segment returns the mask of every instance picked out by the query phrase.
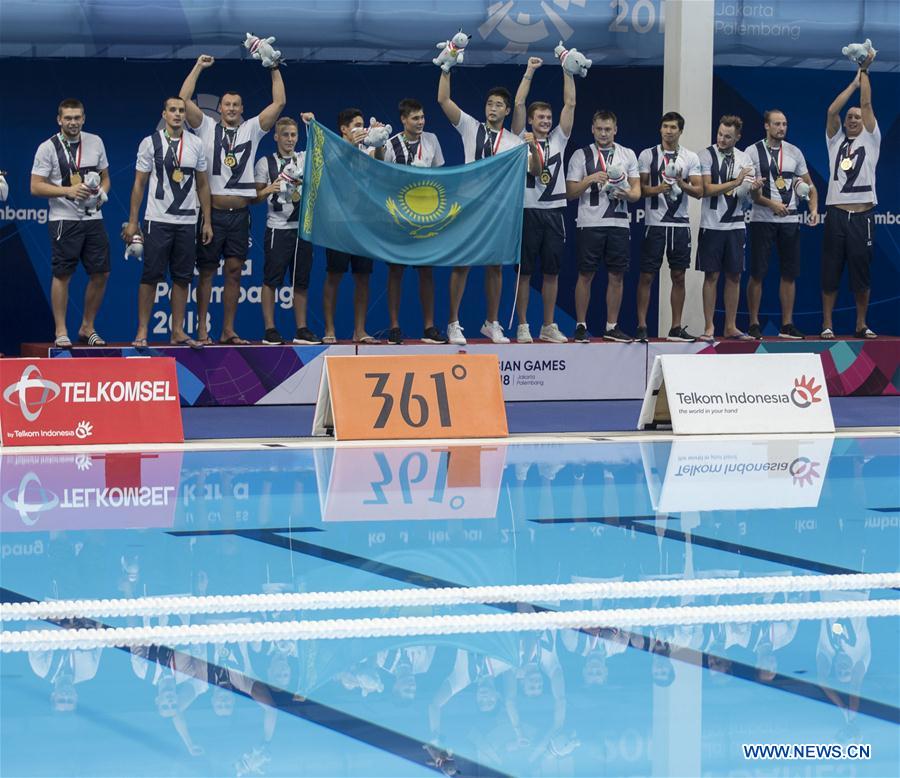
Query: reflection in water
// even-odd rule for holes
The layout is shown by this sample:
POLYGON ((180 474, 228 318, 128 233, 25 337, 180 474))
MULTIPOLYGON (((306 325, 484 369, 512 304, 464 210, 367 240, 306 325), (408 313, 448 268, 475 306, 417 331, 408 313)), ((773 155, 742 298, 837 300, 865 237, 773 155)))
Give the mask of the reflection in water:
MULTIPOLYGON (((96 455, 0 456, 1 585, 36 599, 326 591, 396 587, 698 579, 898 569, 896 476, 900 442, 818 438, 772 444, 749 441, 424 447, 162 453, 119 461, 96 455), (134 505, 112 507, 127 494, 134 505)), ((187 648, 39 652, 4 656, 0 721, 4 730, 2 774, 21 774, 49 731, 71 750, 70 720, 103 746, 72 767, 70 754, 43 747, 50 774, 95 774, 100 757, 138 760, 147 773, 171 772, 168 760, 185 762, 180 771, 206 775, 296 775, 298 754, 325 773, 398 774, 398 759, 444 774, 588 775, 721 774, 748 769, 739 752, 743 742, 861 742, 878 744, 873 761, 851 765, 859 774, 889 774, 896 763, 897 620, 856 618, 623 628, 367 640, 244 641, 187 648), (43 730, 29 725, 46 718, 48 696, 54 716, 43 730), (105 721, 126 721, 135 729, 119 732, 105 721)), ((776 593, 756 596, 682 596, 626 601, 508 603, 492 608, 357 610, 340 616, 385 616, 553 609, 686 606, 795 601, 810 595, 776 593)), ((251 616, 269 621, 330 617, 319 613, 271 612, 251 616)), ((885 592, 814 593, 810 599, 885 597, 885 592)), ((185 619, 194 625, 236 618, 225 614, 185 619)), ((136 618, 107 621, 114 626, 164 623, 136 618)))

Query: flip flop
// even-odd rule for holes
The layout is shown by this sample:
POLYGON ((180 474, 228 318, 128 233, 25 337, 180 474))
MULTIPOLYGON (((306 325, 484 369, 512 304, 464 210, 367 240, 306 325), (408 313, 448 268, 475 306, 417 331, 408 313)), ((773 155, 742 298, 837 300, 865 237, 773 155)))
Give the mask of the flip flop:
POLYGON ((54 346, 58 348, 66 349, 70 349, 73 345, 71 339, 66 335, 60 335, 55 338, 54 342, 54 346))
POLYGON ((218 340, 219 345, 230 345, 234 346, 239 345, 250 345, 250 341, 242 338, 236 335, 233 335, 227 338, 218 340))
POLYGON ((89 346, 103 346, 107 345, 106 341, 95 331, 93 331, 87 336, 79 334, 79 343, 86 344, 89 346))
POLYGON ((821 331, 819 338, 825 340, 831 340, 835 339, 835 334, 831 328, 826 328, 821 331))
POLYGON ((697 336, 697 340, 705 343, 712 344, 716 343, 714 335, 709 335, 704 334, 697 336))
POLYGON ((200 337, 196 338, 197 342, 198 342, 204 345, 215 345, 215 343, 208 335, 202 338, 200 337))
POLYGON ((132 346, 137 349, 144 349, 148 348, 148 340, 145 338, 139 338, 141 339, 136 339, 132 342, 132 346))
POLYGON ((737 334, 726 336, 726 340, 741 341, 751 341, 756 340, 748 334, 743 332, 738 332, 737 334))
POLYGON ((187 346, 195 350, 200 350, 204 348, 204 344, 188 336, 180 340, 176 341, 170 341, 170 345, 187 346))
POLYGON ((371 336, 368 335, 360 339, 354 339, 353 343, 367 345, 381 344, 379 343, 383 342, 371 336))
POLYGON ((335 336, 324 336, 322 339, 322 343, 328 345, 332 345, 337 343, 337 340, 335 336))
POLYGON ((864 328, 857 330, 854 337, 861 339, 875 339, 878 337, 876 333, 869 328, 864 326, 864 328))

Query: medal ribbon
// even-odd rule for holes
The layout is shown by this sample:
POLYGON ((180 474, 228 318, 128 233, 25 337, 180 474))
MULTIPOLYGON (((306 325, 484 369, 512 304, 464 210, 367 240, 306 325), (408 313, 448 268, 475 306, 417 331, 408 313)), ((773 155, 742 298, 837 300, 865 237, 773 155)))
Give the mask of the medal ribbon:
POLYGON ((421 136, 418 141, 413 142, 418 144, 418 146, 416 155, 410 152, 410 143, 406 139, 405 134, 402 139, 405 148, 407 159, 405 164, 412 164, 412 160, 415 155, 421 162, 422 156, 422 148, 423 144, 421 136))
MULTIPOLYGON (((502 127, 498 134, 497 133, 497 138, 493 145, 492 150, 492 156, 496 155, 498 149, 504 132, 506 127, 502 127)), ((485 125, 486 132, 489 139, 490 137, 490 133, 495 132, 485 125)))
POLYGON ((231 154, 235 144, 237 129, 233 128, 227 128, 223 127, 223 146, 225 147, 226 155, 231 154))
POLYGON ((783 163, 783 145, 778 147, 778 155, 775 154, 773 149, 767 146, 767 149, 770 155, 773 164, 776 168, 778 173, 778 177, 782 177, 783 163))
POLYGON ((164 134, 168 143, 170 151, 171 151, 176 161, 174 166, 179 169, 181 168, 181 164, 183 152, 183 141, 184 133, 178 138, 177 147, 177 155, 174 148, 174 141, 169 135, 167 130, 164 130, 164 134))
POLYGON ((610 149, 610 154, 608 159, 607 159, 603 149, 601 149, 598 144, 598 163, 602 169, 603 172, 607 172, 607 165, 614 155, 615 148, 610 149))
POLYGON ((71 168, 70 173, 78 173, 80 170, 80 163, 82 155, 83 142, 79 141, 77 151, 77 162, 73 155, 67 138, 61 133, 58 136, 65 150, 71 168))

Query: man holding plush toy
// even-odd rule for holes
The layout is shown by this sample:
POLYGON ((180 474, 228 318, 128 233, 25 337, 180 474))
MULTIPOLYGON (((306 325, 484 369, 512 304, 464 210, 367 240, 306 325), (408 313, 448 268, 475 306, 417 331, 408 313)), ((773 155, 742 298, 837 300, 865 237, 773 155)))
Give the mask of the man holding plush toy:
MULTIPOLYGON (((296 151, 298 136, 298 124, 292 117, 282 117, 275 123, 276 152, 260 158, 255 165, 256 203, 267 201, 267 217, 264 244, 265 259, 261 300, 265 331, 263 343, 273 345, 285 343, 274 323, 274 312, 277 289, 284 283, 286 274, 290 270, 293 293, 293 306, 296 328, 293 344, 320 344, 322 340, 307 327, 308 288, 313 256, 312 244, 298 236, 298 226, 301 209, 302 185, 305 151, 296 151)), ((305 122, 313 120, 313 113, 303 113, 300 118, 305 122)))
POLYGON ((875 227, 873 209, 877 203, 875 174, 880 151, 881 134, 873 111, 871 86, 868 69, 875 55, 868 40, 870 51, 859 65, 859 71, 849 86, 842 91, 828 108, 826 130, 830 174, 826 202, 827 206, 822 263, 823 324, 820 338, 834 339, 832 315, 844 266, 848 265, 851 289, 855 297, 856 315, 855 338, 872 339, 878 337, 865 323, 870 294, 870 267, 872 259, 875 227), (857 88, 860 92, 860 106, 849 108, 841 128, 840 113, 857 88))
POLYGON ((250 342, 237 335, 234 327, 240 290, 242 268, 249 251, 249 206, 255 199, 254 162, 259 141, 271 130, 286 104, 285 88, 277 64, 271 68, 272 102, 254 118, 244 121, 242 97, 235 92, 227 91, 221 96, 219 106, 220 122, 209 118, 192 100, 200 73, 214 65, 214 57, 201 55, 183 83, 179 94, 187 106, 187 121, 204 143, 205 155, 209 163, 209 180, 212 197, 212 217, 213 239, 207 245, 199 244, 197 262, 200 276, 197 288, 198 340, 204 343, 213 343, 208 334, 207 321, 213 278, 224 256, 223 323, 219 343, 241 346, 250 342))
POLYGON ((753 204, 748 228, 750 240, 750 276, 747 286, 747 298, 750 322, 748 334, 758 340, 762 339, 759 316, 763 280, 766 274, 773 242, 777 248, 780 266, 781 338, 798 340, 805 337, 793 322, 793 309, 796 291, 796 279, 800 272, 800 217, 798 210, 801 199, 797 187, 801 181, 809 186, 809 224, 814 227, 818 222, 816 189, 808 172, 804 155, 798 147, 785 141, 788 120, 782 111, 773 109, 765 111, 764 120, 766 138, 748 147, 746 151, 754 166, 755 175, 762 181, 762 187, 752 193, 753 204))
POLYGON ((565 228, 566 194, 564 168, 564 153, 573 127, 576 93, 573 75, 563 67, 563 104, 558 125, 554 129, 552 107, 548 102, 534 101, 525 109, 534 73, 544 63, 539 57, 530 57, 515 97, 511 131, 525 138, 526 117, 531 126, 540 170, 538 175, 528 174, 526 180, 521 259, 516 304, 518 323, 516 340, 520 343, 533 343, 527 320, 531 275, 539 268, 542 272, 543 319, 539 339, 546 342, 565 343, 567 339, 554 320, 558 289, 558 277, 565 249, 565 228))
MULTIPOLYGON (((465 162, 469 163, 506 151, 526 142, 534 148, 533 138, 529 134, 527 140, 505 130, 504 123, 512 108, 512 99, 508 90, 503 87, 494 87, 487 92, 485 107, 485 122, 480 122, 462 110, 451 98, 450 73, 442 68, 438 88, 438 102, 446 116, 462 138, 465 162)), ((502 266, 485 266, 486 317, 480 332, 496 344, 510 343, 499 320, 499 307, 502 289, 502 266)), ((469 271, 469 267, 454 267, 450 280, 450 320, 447 331, 449 342, 455 345, 467 345, 459 319, 459 309, 469 271)), ((529 171, 535 175, 540 175, 540 169, 535 167, 537 156, 533 153, 529 158, 529 171)))

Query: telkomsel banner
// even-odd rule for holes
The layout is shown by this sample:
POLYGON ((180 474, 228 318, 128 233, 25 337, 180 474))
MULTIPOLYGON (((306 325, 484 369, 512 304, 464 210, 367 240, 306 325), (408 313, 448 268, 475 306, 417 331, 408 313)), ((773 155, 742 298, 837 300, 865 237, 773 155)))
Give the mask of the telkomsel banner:
POLYGON ((13 359, 0 361, 0 440, 4 446, 184 442, 175 361, 169 358, 87 358, 83 359, 13 359))

